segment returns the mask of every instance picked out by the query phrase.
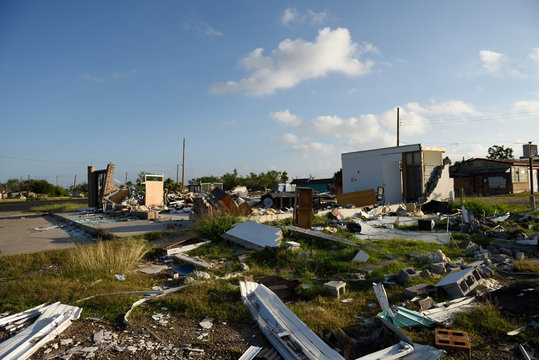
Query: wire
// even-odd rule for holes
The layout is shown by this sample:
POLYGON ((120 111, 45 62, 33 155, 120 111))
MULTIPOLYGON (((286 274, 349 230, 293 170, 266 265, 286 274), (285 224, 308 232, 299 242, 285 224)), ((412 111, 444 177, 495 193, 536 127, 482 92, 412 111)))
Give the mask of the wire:
POLYGON ((402 116, 400 118, 402 125, 412 124, 441 123, 450 123, 448 124, 471 122, 499 120, 527 120, 531 117, 539 117, 539 111, 513 112, 494 111, 490 112, 486 112, 476 115, 466 115, 460 116, 454 115, 441 118, 438 116, 436 117, 440 119, 415 119, 406 120, 406 114, 404 114, 404 120, 402 116))

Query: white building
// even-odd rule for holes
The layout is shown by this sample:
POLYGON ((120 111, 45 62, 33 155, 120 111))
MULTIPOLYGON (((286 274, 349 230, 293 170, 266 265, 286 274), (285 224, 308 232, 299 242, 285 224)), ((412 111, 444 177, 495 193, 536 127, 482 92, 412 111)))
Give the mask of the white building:
POLYGON ((384 188, 384 199, 385 203, 413 202, 424 202, 432 200, 445 201, 453 198, 453 181, 449 176, 448 166, 443 167, 443 154, 446 150, 442 148, 423 147, 419 144, 344 153, 341 156, 342 162, 343 192, 347 193, 370 189, 384 188))

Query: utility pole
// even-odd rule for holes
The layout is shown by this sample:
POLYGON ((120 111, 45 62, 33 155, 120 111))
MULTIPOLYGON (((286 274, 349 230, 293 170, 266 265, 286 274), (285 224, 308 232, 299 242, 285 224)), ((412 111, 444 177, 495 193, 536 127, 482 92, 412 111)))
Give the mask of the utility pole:
POLYGON ((76 173, 74 177, 73 192, 75 191, 76 181, 77 176, 76 173))
POLYGON ((184 181, 185 163, 185 138, 183 138, 183 151, 182 168, 182 186, 181 191, 183 194, 184 185, 184 181))
POLYGON ((58 186, 58 176, 56 176, 56 186, 58 186))
POLYGON ((125 175, 125 182, 127 185, 128 179, 128 172, 126 172, 125 175))
POLYGON ((179 162, 177 165, 176 184, 180 183, 179 182, 179 162))
POLYGON ((400 145, 400 124, 399 111, 399 107, 397 107, 397 147, 401 146, 400 145))
POLYGON ((533 191, 534 185, 534 183, 533 158, 532 143, 531 141, 528 143, 529 147, 528 151, 529 153, 529 168, 530 188, 530 204, 532 209, 535 209, 535 204, 534 189, 533 191))

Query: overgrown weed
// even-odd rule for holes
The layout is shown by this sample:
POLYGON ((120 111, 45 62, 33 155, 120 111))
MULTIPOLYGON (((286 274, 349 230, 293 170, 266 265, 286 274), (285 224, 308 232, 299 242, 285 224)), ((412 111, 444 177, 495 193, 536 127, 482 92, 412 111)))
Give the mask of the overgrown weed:
POLYGON ((68 253, 65 263, 64 271, 66 275, 87 278, 95 278, 112 273, 120 273, 134 269, 138 263, 140 263, 149 249, 142 240, 138 239, 127 238, 115 240, 101 241, 95 244, 77 246, 72 251, 68 253))

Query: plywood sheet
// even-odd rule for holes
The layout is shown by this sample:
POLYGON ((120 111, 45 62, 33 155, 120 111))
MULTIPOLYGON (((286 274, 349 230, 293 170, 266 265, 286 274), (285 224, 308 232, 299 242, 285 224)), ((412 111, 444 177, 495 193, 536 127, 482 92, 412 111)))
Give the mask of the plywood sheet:
POLYGON ((345 206, 349 204, 352 204, 358 207, 373 205, 377 204, 378 202, 376 198, 375 191, 374 189, 365 190, 349 193, 336 195, 337 202, 339 206, 345 206))

